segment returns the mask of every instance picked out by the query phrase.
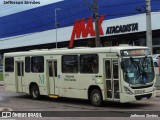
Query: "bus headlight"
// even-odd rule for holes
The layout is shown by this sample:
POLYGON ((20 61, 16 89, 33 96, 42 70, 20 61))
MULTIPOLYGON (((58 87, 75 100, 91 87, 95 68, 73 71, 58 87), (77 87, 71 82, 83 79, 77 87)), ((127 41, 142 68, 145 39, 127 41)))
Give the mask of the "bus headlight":
POLYGON ((124 88, 127 94, 133 95, 131 94, 133 94, 132 91, 131 91, 126 87, 124 85, 124 88))

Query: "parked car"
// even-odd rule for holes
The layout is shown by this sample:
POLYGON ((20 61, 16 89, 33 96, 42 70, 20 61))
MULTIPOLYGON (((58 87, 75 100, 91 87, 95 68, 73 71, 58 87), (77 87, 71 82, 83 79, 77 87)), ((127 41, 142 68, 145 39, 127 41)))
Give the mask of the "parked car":
POLYGON ((156 67, 160 66, 159 65, 160 54, 153 54, 152 56, 155 68, 156 67))

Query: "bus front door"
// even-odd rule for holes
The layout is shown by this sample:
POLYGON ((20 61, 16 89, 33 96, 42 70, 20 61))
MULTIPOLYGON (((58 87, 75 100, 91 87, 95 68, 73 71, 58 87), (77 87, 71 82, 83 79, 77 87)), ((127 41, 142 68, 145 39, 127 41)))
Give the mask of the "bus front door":
POLYGON ((17 91, 19 92, 23 92, 24 76, 24 62, 23 61, 19 61, 15 63, 17 63, 17 91))
POLYGON ((120 97, 119 92, 119 86, 120 82, 119 77, 120 79, 119 74, 119 66, 118 61, 119 63, 118 59, 107 59, 107 61, 106 59, 104 63, 105 67, 105 82, 106 80, 105 86, 106 90, 105 88, 106 92, 105 90, 106 95, 105 96, 107 100, 115 101, 119 101, 120 97))
POLYGON ((56 94, 56 88, 55 88, 57 83, 56 79, 57 81, 57 61, 55 60, 52 61, 48 61, 48 81, 49 85, 48 83, 49 89, 49 94, 54 95, 56 94))

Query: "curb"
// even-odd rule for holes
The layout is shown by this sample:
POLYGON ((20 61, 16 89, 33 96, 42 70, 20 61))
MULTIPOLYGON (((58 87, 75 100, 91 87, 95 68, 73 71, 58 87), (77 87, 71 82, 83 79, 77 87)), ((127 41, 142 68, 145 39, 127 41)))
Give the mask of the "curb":
POLYGON ((1 107, 0 108, 0 112, 11 111, 13 110, 11 108, 1 107))
POLYGON ((0 112, 6 111, 6 108, 0 108, 0 112))
POLYGON ((156 95, 156 97, 160 97, 160 95, 156 95))
POLYGON ((160 97, 160 90, 158 89, 156 89, 156 97, 160 97))
POLYGON ((160 97, 160 95, 156 95, 156 97, 160 97))
POLYGON ((0 86, 4 86, 4 81, 0 81, 0 86))

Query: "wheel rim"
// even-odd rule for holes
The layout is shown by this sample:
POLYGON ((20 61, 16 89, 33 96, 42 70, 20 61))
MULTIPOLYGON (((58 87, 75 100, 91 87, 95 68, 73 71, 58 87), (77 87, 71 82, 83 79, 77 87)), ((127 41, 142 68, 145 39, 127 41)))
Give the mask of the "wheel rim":
POLYGON ((33 89, 32 94, 34 95, 32 96, 36 98, 38 95, 38 90, 34 88, 33 89))
POLYGON ((100 99, 100 95, 97 93, 96 92, 93 96, 93 103, 99 103, 100 99))

